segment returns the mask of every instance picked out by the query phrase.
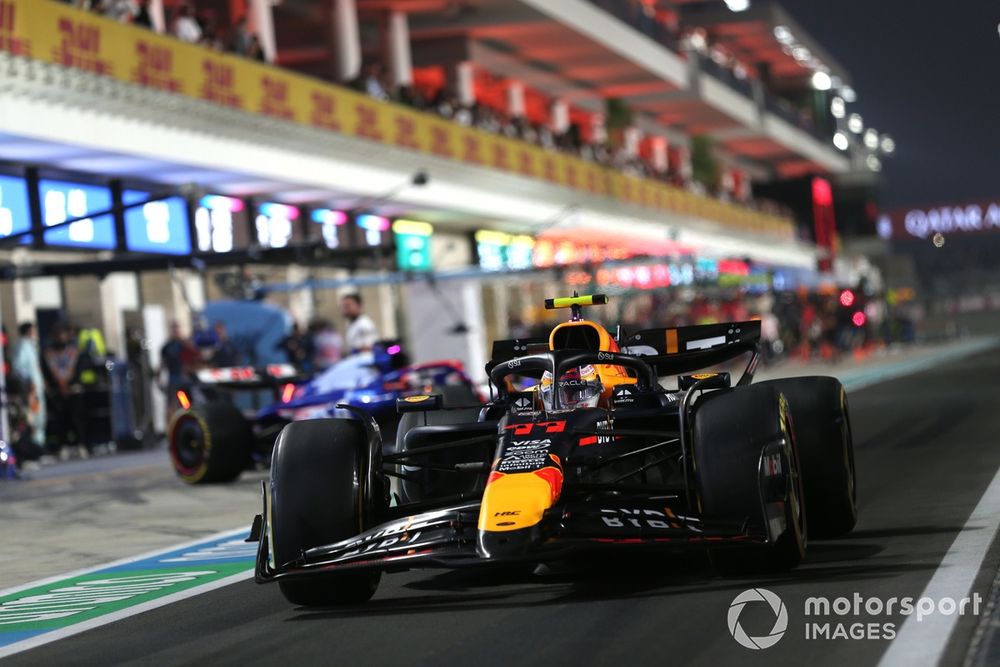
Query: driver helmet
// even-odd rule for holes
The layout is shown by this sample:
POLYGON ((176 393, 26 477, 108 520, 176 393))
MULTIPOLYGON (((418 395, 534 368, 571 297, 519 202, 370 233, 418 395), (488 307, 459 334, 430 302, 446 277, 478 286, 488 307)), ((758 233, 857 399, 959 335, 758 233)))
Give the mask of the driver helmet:
MULTIPOLYGON (((559 379, 559 410, 565 410, 597 406, 603 391, 603 385, 599 374, 592 364, 570 369, 559 379)), ((544 372, 538 389, 541 400, 546 411, 554 410, 553 393, 553 374, 549 371, 544 372)))

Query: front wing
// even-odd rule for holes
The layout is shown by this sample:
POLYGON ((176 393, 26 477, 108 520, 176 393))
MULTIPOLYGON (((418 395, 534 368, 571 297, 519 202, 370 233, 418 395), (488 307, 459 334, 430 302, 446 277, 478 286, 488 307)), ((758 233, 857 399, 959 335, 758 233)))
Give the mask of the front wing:
POLYGON ((532 531, 531 542, 517 558, 485 558, 477 549, 479 503, 469 503, 388 521, 347 540, 303 551, 297 559, 289 563, 275 563, 270 547, 269 527, 267 523, 269 496, 264 493, 264 513, 256 519, 249 541, 259 539, 255 576, 256 582, 263 583, 278 579, 357 569, 400 570, 433 567, 452 568, 516 562, 538 562, 566 557, 583 552, 613 548, 660 548, 670 550, 694 547, 757 544, 766 545, 774 538, 762 532, 756 532, 741 524, 706 521, 699 517, 679 515, 663 507, 663 503, 633 502, 630 507, 603 507, 592 503, 563 505, 553 508, 532 531))

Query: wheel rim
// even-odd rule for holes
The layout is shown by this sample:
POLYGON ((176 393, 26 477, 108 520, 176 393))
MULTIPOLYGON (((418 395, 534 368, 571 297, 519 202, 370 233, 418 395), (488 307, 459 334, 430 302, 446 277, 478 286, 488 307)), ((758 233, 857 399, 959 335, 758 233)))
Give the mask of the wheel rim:
POLYGON ((806 515, 803 509, 801 479, 797 450, 791 425, 786 421, 785 425, 786 431, 786 441, 788 450, 790 486, 788 493, 788 503, 790 507, 792 522, 798 535, 798 542, 802 551, 804 551, 806 542, 806 515))
POLYGON ((856 506, 857 502, 857 493, 855 473, 855 466, 853 448, 853 438, 847 406, 846 393, 842 391, 841 400, 841 406, 843 415, 843 419, 845 454, 845 462, 847 469, 848 490, 849 494, 848 498, 855 516, 857 512, 856 506))
POLYGON ((205 435, 202 427, 198 420, 188 415, 183 415, 177 419, 171 438, 171 454, 178 471, 183 475, 193 475, 202 467, 205 457, 205 435))

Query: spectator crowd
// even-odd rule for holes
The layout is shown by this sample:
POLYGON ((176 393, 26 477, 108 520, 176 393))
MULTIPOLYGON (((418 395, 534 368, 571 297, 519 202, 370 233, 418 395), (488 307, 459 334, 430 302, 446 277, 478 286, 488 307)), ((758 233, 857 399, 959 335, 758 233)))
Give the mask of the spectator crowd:
MULTIPOLYGON (((651 158, 625 145, 622 137, 608 137, 572 121, 564 131, 556 131, 549 122, 533 122, 523 115, 515 115, 481 102, 463 104, 455 93, 446 86, 432 92, 411 85, 395 86, 390 83, 387 71, 381 62, 368 60, 357 79, 340 82, 381 101, 391 101, 438 115, 463 125, 527 142, 547 150, 565 153, 635 177, 659 180, 704 196, 712 196, 724 201, 737 201, 743 205, 771 214, 787 214, 786 210, 771 201, 751 198, 749 188, 738 187, 729 173, 722 173, 715 184, 700 181, 680 160, 669 159, 666 164, 655 164, 651 158)), ((213 10, 200 6, 193 0, 182 0, 166 7, 166 31, 182 41, 262 61, 267 59, 258 35, 252 31, 244 15, 231 24, 220 20, 213 10)), ((677 48, 678 27, 651 13, 649 7, 634 0, 601 0, 597 4, 672 48, 677 48)), ((154 29, 149 0, 63 0, 70 4, 99 13, 120 22, 154 29)))
MULTIPOLYGON (((246 16, 240 17, 230 26, 218 20, 214 12, 204 9, 199 9, 195 3, 181 2, 166 11, 166 28, 169 33, 184 42, 201 45, 222 52, 232 53, 264 62, 266 57, 259 37, 250 30, 246 16)), ((101 14, 115 21, 155 29, 150 0, 64 0, 68 4, 101 14)))

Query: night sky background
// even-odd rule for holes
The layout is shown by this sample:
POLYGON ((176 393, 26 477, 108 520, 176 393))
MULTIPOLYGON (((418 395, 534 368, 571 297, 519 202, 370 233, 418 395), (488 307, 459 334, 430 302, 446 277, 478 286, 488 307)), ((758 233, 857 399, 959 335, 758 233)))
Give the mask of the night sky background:
POLYGON ((1000 0, 825 0, 780 0, 783 7, 849 71, 858 100, 847 111, 861 113, 867 126, 889 134, 896 140, 896 154, 884 162, 881 204, 885 209, 912 204, 941 203, 971 199, 1000 199, 1000 0))

